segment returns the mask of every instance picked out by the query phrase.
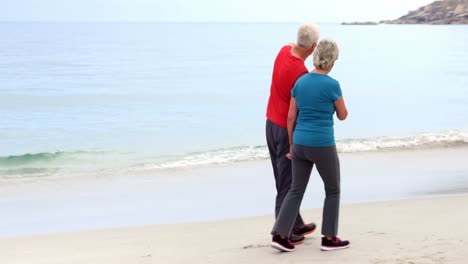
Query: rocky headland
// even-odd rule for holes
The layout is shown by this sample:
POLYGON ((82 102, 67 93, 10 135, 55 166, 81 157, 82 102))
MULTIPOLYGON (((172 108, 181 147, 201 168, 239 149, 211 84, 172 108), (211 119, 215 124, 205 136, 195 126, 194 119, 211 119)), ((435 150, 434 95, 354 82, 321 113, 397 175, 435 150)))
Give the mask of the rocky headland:
POLYGON ((417 10, 411 11, 406 15, 399 18, 395 20, 390 20, 382 21, 379 23, 392 24, 468 24, 468 0, 445 0, 443 1, 436 1, 428 5, 421 7, 417 10))
MULTIPOLYGON (((431 24, 435 25, 458 24, 468 24, 468 0, 444 0, 442 1, 437 1, 410 12, 406 15, 394 20, 383 20, 378 23, 382 24, 431 24)), ((342 23, 342 25, 371 25, 372 22, 354 22, 352 23, 342 23)))

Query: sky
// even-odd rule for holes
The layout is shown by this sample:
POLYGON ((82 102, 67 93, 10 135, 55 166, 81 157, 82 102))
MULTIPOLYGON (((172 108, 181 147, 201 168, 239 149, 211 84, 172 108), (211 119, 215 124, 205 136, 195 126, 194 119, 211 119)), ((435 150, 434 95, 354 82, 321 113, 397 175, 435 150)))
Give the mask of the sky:
POLYGON ((0 21, 158 21, 181 22, 327 22, 378 21, 386 19, 395 19, 405 14, 409 11, 432 2, 433 0, 285 0, 135 0, 0 0, 0 21))

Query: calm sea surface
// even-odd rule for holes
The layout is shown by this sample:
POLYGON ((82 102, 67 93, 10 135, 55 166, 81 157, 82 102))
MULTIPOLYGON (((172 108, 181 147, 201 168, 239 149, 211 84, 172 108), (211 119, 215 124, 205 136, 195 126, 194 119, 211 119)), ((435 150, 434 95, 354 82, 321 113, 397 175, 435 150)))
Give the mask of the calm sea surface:
MULTIPOLYGON (((267 158, 264 135, 265 113, 273 62, 280 47, 294 40, 298 24, 241 24, 89 23, 0 23, 0 178, 11 180, 20 178, 151 169, 165 169, 242 161, 267 158)), ((335 126, 339 149, 343 152, 371 151, 389 148, 404 148, 468 145, 468 26, 412 26, 390 25, 368 26, 343 26, 335 24, 321 24, 321 36, 335 39, 340 47, 340 56, 331 75, 340 81, 350 113, 348 120, 335 126)), ((312 70, 311 59, 305 64, 312 70)))

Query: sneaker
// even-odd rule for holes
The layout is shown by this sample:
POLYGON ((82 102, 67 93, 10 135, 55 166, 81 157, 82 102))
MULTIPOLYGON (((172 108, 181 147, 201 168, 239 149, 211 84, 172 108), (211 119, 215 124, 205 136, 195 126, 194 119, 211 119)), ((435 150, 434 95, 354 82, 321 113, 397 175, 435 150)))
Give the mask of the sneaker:
POLYGON ((302 235, 291 234, 291 235, 289 239, 291 244, 296 245, 298 245, 304 243, 305 237, 302 235))
POLYGON ((297 227, 293 228, 293 234, 298 235, 302 235, 304 236, 313 233, 316 229, 316 225, 313 223, 308 223, 310 224, 306 224, 302 227, 297 227))
POLYGON ((271 245, 272 247, 281 251, 290 252, 294 251, 295 250, 295 246, 292 244, 291 243, 289 239, 285 238, 284 239, 279 235, 274 235, 272 240, 271 245))
POLYGON ((330 251, 340 249, 344 249, 350 247, 350 242, 348 241, 343 241, 339 239, 339 238, 335 236, 330 240, 329 241, 326 237, 322 237, 322 239, 321 250, 328 251, 330 251))

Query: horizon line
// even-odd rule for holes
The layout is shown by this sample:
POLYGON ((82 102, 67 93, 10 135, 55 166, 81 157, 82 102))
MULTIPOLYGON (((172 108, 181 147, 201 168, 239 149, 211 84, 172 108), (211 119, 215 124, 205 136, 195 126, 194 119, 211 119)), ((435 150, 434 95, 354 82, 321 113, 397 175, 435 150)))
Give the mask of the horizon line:
MULTIPOLYGON (((0 23, 162 23, 184 23, 204 24, 208 23, 231 24, 235 23, 238 24, 300 24, 309 22, 307 21, 169 21, 147 20, 0 20, 0 23)), ((311 22, 318 24, 336 24, 343 23, 343 21, 339 22, 335 21, 323 21, 319 22, 311 22)))

